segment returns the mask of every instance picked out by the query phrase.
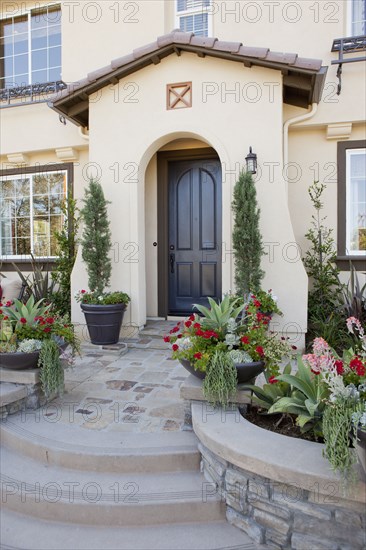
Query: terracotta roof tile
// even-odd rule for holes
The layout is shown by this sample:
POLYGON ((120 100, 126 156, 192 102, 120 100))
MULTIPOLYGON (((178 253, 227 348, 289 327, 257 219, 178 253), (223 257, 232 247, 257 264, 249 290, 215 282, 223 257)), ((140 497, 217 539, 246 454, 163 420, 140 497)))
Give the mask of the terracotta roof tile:
POLYGON ((174 31, 174 42, 180 44, 189 44, 191 40, 191 39, 194 35, 194 33, 188 33, 180 31, 176 31, 175 33, 174 31))
POLYGON ((157 42, 155 41, 139 48, 133 50, 133 55, 134 59, 138 59, 153 52, 157 50, 158 48, 157 42))
POLYGON ((217 41, 214 45, 213 49, 227 52, 232 53, 238 53, 242 44, 243 43, 237 42, 217 41))
POLYGON ((111 72, 111 65, 108 65, 108 66, 98 69, 89 73, 88 72, 87 78, 89 82, 92 82, 97 80, 97 79, 102 77, 106 75, 111 72))
POLYGON ((111 61, 111 68, 114 70, 125 65, 134 61, 135 59, 134 55, 131 53, 129 54, 128 54, 119 58, 117 58, 111 61))
POLYGON ((238 53, 243 56, 246 57, 252 57, 260 59, 265 59, 267 55, 270 50, 267 48, 253 47, 241 46, 238 53))
POLYGON ((196 46, 208 48, 213 48, 215 43, 219 40, 218 39, 213 37, 193 36, 190 42, 191 45, 196 46))
POLYGON ((157 44, 159 48, 162 47, 172 44, 174 41, 174 35, 176 31, 173 31, 173 32, 158 37, 157 40, 157 44))
POLYGON ((268 51, 268 53, 265 59, 268 61, 281 63, 288 64, 293 64, 296 62, 297 58, 297 54, 291 53, 274 52, 268 51))
POLYGON ((318 59, 305 58, 297 57, 296 62, 292 65, 291 66, 299 68, 312 70, 316 71, 320 70, 320 69, 322 65, 322 61, 318 59))

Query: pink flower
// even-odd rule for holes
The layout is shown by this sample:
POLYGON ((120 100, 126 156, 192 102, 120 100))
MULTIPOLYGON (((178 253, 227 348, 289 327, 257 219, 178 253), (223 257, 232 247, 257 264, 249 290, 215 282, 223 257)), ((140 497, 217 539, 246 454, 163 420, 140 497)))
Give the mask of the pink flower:
POLYGON ((320 338, 315 338, 313 342, 313 353, 317 355, 322 355, 327 352, 328 352, 330 348, 329 345, 323 338, 319 337, 320 338))
POLYGON ((81 292, 81 294, 85 294, 86 292, 87 291, 83 289, 79 292, 81 292))

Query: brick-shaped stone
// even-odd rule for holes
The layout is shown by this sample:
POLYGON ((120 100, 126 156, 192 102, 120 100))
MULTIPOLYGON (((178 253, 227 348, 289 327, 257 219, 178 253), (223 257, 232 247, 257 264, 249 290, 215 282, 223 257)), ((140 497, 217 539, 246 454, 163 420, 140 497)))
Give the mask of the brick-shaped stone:
POLYGON ((248 514, 248 505, 235 495, 227 494, 226 495, 226 504, 231 508, 232 508, 240 513, 248 514))
POLYGON ((335 519, 337 523, 343 523, 347 525, 348 526, 353 526, 359 529, 363 527, 362 517, 358 514, 344 510, 340 509, 335 511, 335 519))
POLYGON ((323 539, 338 540, 340 544, 342 541, 354 543, 355 547, 364 542, 365 535, 362 529, 356 529, 351 526, 347 527, 343 524, 337 524, 334 520, 328 521, 321 520, 307 514, 303 514, 295 512, 293 528, 294 532, 298 532, 306 534, 310 532, 315 536, 322 537, 323 539))
POLYGON ((331 520, 331 510, 300 500, 294 501, 283 499, 282 494, 278 496, 275 492, 272 497, 274 502, 286 507, 289 510, 302 512, 315 517, 319 519, 326 520, 331 520))
POLYGON ((247 499, 249 504, 254 508, 270 513, 282 519, 286 520, 290 520, 292 515, 290 511, 286 508, 272 502, 267 501, 262 498, 259 498, 258 495, 253 495, 252 493, 248 493, 247 499))
POLYGON ((216 471, 220 477, 224 475, 226 471, 228 464, 225 460, 212 453, 212 452, 199 442, 198 447, 201 454, 207 462, 211 464, 216 471))
POLYGON ((240 529, 246 533, 256 542, 260 544, 264 543, 264 529, 249 517, 238 514, 236 511, 228 507, 226 511, 226 515, 228 522, 240 529))
POLYGON ((231 468, 226 471, 225 478, 225 484, 227 485, 231 485, 233 486, 238 484, 244 488, 246 489, 248 485, 248 477, 239 471, 231 468))
POLYGON ((256 522, 265 527, 272 529, 277 532, 284 534, 288 534, 290 527, 289 522, 277 517, 270 513, 257 509, 253 509, 253 517, 256 522))
POLYGON ((248 484, 248 490, 253 496, 254 499, 256 494, 259 497, 269 499, 270 497, 270 481, 264 478, 259 477, 256 479, 249 479, 248 484))
POLYGON ((290 533, 286 534, 280 533, 271 529, 266 529, 265 535, 265 539, 266 545, 267 543, 270 548, 274 545, 279 548, 283 548, 288 546, 291 534, 290 533))
POLYGON ((294 533, 291 539, 291 549, 294 550, 338 550, 339 546, 336 541, 332 541, 325 537, 314 537, 309 535, 294 533))

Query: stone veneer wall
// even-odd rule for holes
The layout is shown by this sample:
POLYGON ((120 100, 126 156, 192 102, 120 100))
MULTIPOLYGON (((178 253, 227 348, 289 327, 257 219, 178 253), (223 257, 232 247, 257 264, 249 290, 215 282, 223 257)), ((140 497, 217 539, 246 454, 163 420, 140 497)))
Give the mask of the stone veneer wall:
POLYGON ((312 492, 303 489, 294 481, 288 484, 278 483, 272 480, 246 471, 217 456, 200 443, 199 448, 202 456, 201 469, 207 480, 215 483, 227 507, 226 513, 228 521, 245 532, 256 542, 267 544, 272 548, 300 550, 360 550, 366 548, 366 519, 363 510, 354 503, 338 496, 336 484, 328 483, 329 487, 323 487, 329 495, 324 495, 324 491, 319 492, 316 483, 312 492))
POLYGON ((47 404, 51 400, 56 396, 51 396, 48 400, 45 396, 41 388, 41 382, 31 384, 23 384, 26 390, 26 394, 24 397, 12 402, 5 404, 0 407, 0 420, 4 420, 8 415, 14 414, 20 411, 25 410, 34 410, 39 408, 47 404))

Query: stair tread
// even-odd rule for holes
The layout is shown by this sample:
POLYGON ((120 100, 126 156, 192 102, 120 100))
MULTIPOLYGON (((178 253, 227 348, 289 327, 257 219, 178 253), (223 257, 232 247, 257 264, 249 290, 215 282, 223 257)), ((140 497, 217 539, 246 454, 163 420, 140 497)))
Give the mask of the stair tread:
POLYGON ((247 535, 224 521, 215 521, 206 523, 164 524, 158 526, 132 527, 100 527, 70 524, 41 520, 3 509, 1 516, 1 532, 2 550, 18 550, 22 549, 33 550, 96 550, 155 550, 258 550, 262 547, 253 542, 247 535))
POLYGON ((34 488, 41 493, 45 490, 46 498, 52 499, 52 495, 57 495, 64 500, 85 503, 92 502, 94 493, 100 503, 106 502, 111 503, 117 501, 120 506, 137 503, 156 502, 175 500, 202 500, 202 494, 207 495, 209 500, 219 499, 215 492, 199 471, 127 473, 103 472, 75 470, 45 463, 26 457, 3 446, 1 452, 1 481, 10 493, 13 490, 17 492, 31 495, 34 488))

